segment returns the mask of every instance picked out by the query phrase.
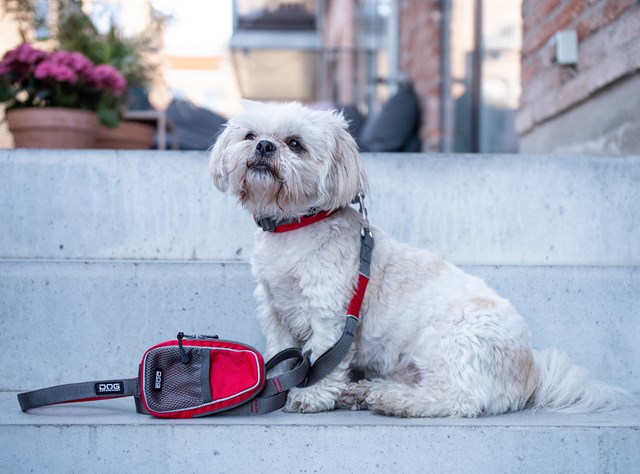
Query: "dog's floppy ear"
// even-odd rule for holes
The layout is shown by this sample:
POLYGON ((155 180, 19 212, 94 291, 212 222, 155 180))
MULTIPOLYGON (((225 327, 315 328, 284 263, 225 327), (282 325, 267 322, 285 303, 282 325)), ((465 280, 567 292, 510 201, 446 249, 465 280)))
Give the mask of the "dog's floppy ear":
POLYGON ((324 182, 325 191, 329 200, 327 208, 334 209, 347 205, 354 199, 359 192, 368 192, 368 183, 363 164, 355 141, 347 129, 347 123, 340 112, 332 112, 330 118, 334 141, 331 153, 330 162, 324 182))
POLYGON ((224 127, 222 131, 218 136, 210 154, 209 169, 211 175, 213 179, 214 184, 220 191, 225 192, 228 190, 228 159, 226 156, 226 152, 229 146, 232 133, 232 129, 228 122, 224 127))

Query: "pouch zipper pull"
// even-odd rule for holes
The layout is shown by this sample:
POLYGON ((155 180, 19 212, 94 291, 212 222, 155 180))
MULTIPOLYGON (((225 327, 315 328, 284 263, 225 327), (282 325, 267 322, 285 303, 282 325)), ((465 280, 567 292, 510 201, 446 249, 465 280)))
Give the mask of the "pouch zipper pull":
POLYGON ((185 351, 185 350, 182 344, 182 339, 185 337, 190 338, 187 336, 185 336, 183 332, 179 332, 177 335, 178 342, 180 354, 180 359, 183 364, 187 364, 190 363, 191 357, 189 353, 185 351))

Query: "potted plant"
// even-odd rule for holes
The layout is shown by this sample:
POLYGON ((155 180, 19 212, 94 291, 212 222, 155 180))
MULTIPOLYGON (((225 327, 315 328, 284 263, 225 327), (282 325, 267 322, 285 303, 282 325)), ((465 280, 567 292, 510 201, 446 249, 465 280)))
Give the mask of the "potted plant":
MULTIPOLYGON (((114 67, 125 77, 128 87, 141 91, 147 90, 158 67, 153 59, 153 52, 159 50, 161 34, 167 19, 149 5, 149 22, 145 30, 136 36, 126 37, 121 34, 111 21, 107 32, 100 32, 91 17, 84 12, 82 0, 57 0, 55 8, 55 15, 42 17, 38 15, 33 0, 2 0, 6 11, 14 16, 20 25, 21 35, 24 41, 38 28, 46 24, 47 37, 40 36, 40 40, 46 40, 47 44, 55 44, 59 50, 80 52, 96 65, 108 65, 114 67)), ((127 108, 127 89, 122 94, 110 97, 110 103, 103 102, 104 106, 97 109, 99 120, 98 138, 95 146, 102 148, 148 148, 152 146, 155 128, 148 125, 133 122, 121 121, 123 113, 127 108)))
MULTIPOLYGON (((90 47, 88 53, 95 61, 112 65, 121 72, 127 81, 128 88, 121 98, 118 109, 118 122, 115 126, 103 120, 99 125, 96 143, 96 148, 117 149, 148 149, 152 147, 155 134, 155 127, 147 124, 129 120, 122 120, 122 115, 128 108, 129 93, 136 89, 146 96, 146 91, 149 87, 155 69, 151 63, 145 59, 144 54, 145 41, 144 37, 127 38, 122 36, 112 24, 107 34, 100 36, 100 41, 90 47)), ((74 42, 79 36, 72 36, 68 42, 61 38, 61 44, 70 49, 74 49, 74 42)))
POLYGON ((99 148, 130 148, 147 149, 152 146, 155 133, 155 128, 147 124, 120 119, 127 108, 128 92, 133 90, 142 91, 146 94, 157 68, 150 53, 157 49, 157 43, 166 18, 150 7, 150 22, 142 33, 128 37, 121 34, 110 18, 108 30, 104 33, 99 32, 92 19, 83 10, 81 0, 65 0, 60 3, 61 7, 54 29, 53 34, 61 49, 72 51, 80 51, 97 64, 110 64, 122 73, 128 83, 128 89, 120 98, 119 105, 114 109, 119 113, 118 117, 101 117, 96 145, 99 148))
POLYGON ((0 102, 5 103, 7 121, 14 138, 16 147, 39 148, 85 148, 94 146, 98 123, 97 113, 105 117, 117 117, 118 98, 126 88, 126 80, 112 65, 96 65, 84 55, 78 52, 60 51, 49 52, 38 49, 27 43, 23 43, 5 54, 0 63, 0 102))

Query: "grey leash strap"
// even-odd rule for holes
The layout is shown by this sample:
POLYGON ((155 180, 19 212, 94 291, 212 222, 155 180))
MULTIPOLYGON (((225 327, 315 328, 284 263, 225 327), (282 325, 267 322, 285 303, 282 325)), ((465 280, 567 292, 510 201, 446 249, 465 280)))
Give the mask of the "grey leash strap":
MULTIPOLYGON (((80 402, 134 396, 137 413, 148 414, 141 401, 139 384, 137 378, 127 379, 96 381, 60 385, 18 394, 18 400, 22 411, 44 406, 72 402, 80 402)), ((282 351, 268 361, 264 366, 267 371, 287 360, 295 359, 295 364, 292 369, 278 376, 267 379, 264 389, 259 396, 247 403, 236 408, 222 412, 219 414, 240 415, 251 415, 268 413, 284 406, 289 388, 302 384, 309 370, 309 361, 298 348, 290 348, 282 351)))
POLYGON ((361 306, 370 276, 371 258, 374 245, 373 236, 368 228, 363 228, 361 239, 359 266, 359 275, 357 287, 348 309, 345 325, 342 335, 335 345, 319 356, 310 369, 305 386, 310 386, 314 384, 330 373, 344 358, 347 354, 355 337, 355 333, 359 320, 361 306))
POLYGON ((139 396, 139 386, 137 377, 129 379, 123 379, 100 381, 93 381, 60 385, 18 394, 18 400, 22 411, 26 411, 32 408, 63 403, 88 401, 135 396, 139 396))
POLYGON ((356 317, 349 315, 346 321, 345 328, 341 337, 335 345, 320 356, 311 367, 306 381, 305 386, 311 386, 331 372, 344 358, 347 354, 350 348, 355 335, 355 331, 359 321, 356 317))

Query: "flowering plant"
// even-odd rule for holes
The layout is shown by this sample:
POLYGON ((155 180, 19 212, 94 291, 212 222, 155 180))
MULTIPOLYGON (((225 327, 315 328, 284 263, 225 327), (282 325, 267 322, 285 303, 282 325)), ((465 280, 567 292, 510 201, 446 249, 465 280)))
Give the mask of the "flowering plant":
POLYGON ((27 43, 23 43, 14 49, 7 52, 0 62, 0 102, 7 103, 7 110, 29 107, 60 107, 77 108, 95 111, 102 122, 109 126, 116 126, 119 121, 118 109, 121 105, 121 99, 127 86, 126 80, 113 66, 104 64, 97 66, 82 53, 66 51, 56 51, 51 53, 37 49, 27 43))

